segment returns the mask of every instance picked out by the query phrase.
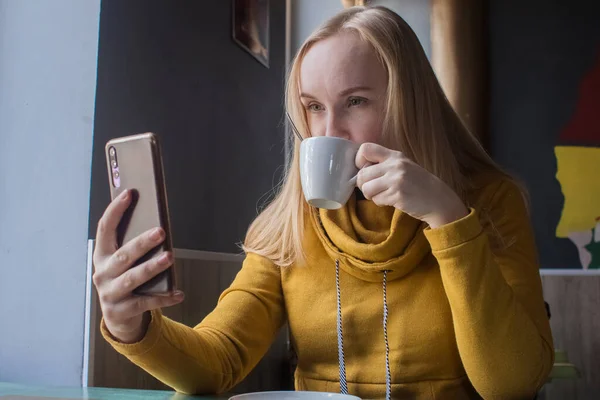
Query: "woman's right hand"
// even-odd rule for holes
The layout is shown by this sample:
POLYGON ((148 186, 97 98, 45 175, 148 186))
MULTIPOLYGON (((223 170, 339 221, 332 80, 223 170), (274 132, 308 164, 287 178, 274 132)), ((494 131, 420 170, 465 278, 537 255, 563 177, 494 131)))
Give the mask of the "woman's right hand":
POLYGON ((168 295, 135 295, 131 291, 174 264, 172 252, 164 252, 131 269, 131 266, 141 257, 164 240, 165 234, 161 228, 155 228, 140 235, 119 248, 117 246, 117 227, 124 213, 131 203, 131 191, 125 191, 109 204, 98 224, 95 249, 93 256, 94 272, 93 281, 97 291, 105 324, 110 333, 118 340, 124 343, 134 343, 142 339, 146 332, 150 319, 149 310, 175 305, 183 301, 183 292, 177 291, 168 295))

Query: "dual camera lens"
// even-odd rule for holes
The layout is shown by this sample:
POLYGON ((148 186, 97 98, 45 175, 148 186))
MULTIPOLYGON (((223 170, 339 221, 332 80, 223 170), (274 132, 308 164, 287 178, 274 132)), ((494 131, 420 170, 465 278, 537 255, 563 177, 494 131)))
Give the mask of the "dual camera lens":
POLYGON ((109 150, 109 161, 111 168, 111 178, 113 184, 116 188, 120 187, 120 175, 116 149, 114 147, 110 147, 109 150))

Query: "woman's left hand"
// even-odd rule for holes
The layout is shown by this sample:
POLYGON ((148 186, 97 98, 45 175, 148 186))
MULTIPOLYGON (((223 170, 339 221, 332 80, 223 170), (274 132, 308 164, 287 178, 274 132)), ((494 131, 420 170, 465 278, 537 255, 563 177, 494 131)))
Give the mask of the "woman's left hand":
POLYGON ((415 218, 424 221, 433 229, 457 220, 467 215, 469 211, 460 198, 451 188, 438 178, 406 157, 403 153, 389 149, 373 143, 363 143, 356 156, 356 165, 360 169, 357 180, 357 185, 367 199, 371 200, 380 206, 392 206, 405 212, 415 218))

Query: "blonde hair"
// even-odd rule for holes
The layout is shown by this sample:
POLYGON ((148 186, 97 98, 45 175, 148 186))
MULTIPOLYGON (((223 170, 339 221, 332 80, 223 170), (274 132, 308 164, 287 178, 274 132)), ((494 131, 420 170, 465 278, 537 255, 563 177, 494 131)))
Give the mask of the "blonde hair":
MULTIPOLYGON (((309 37, 300 48, 292 64, 286 87, 286 108, 295 124, 304 137, 310 136, 305 113, 299 98, 299 77, 301 61, 314 43, 346 31, 355 32, 374 48, 388 75, 387 104, 382 142, 386 147, 401 151, 412 160, 439 178, 453 189, 466 204, 470 204, 469 194, 471 178, 477 173, 485 171, 496 172, 505 175, 488 155, 478 141, 464 125, 449 103, 414 32, 400 16, 386 8, 377 7, 352 7, 341 12, 326 22, 309 37)), ((285 175, 272 202, 266 207, 249 227, 243 249, 264 256, 280 266, 287 266, 305 259, 302 241, 308 206, 303 197, 299 172, 299 153, 300 141, 291 136, 295 143, 285 175)))

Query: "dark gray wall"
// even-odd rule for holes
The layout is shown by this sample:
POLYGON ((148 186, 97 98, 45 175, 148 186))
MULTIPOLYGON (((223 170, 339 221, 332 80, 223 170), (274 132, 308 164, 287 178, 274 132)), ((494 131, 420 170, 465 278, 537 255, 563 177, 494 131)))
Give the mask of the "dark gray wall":
POLYGON ((571 268, 580 266, 575 246, 568 240, 555 238, 555 230, 560 217, 564 199, 558 182, 555 178, 556 164, 554 149, 560 132, 569 120, 574 110, 578 87, 583 74, 591 68, 600 48, 600 0, 530 0, 525 2, 517 0, 490 1, 491 102, 491 133, 490 148, 495 159, 524 180, 527 184, 531 194, 533 222, 540 252, 542 268, 571 268))
POLYGON ((101 6, 97 93, 91 190, 90 223, 90 237, 95 237, 96 223, 109 201, 108 183, 103 148, 108 138, 148 131, 159 133, 162 144, 175 247, 224 252, 239 252, 235 244, 243 239, 248 226, 255 216, 259 199, 269 191, 277 180, 284 162, 283 145, 283 93, 285 70, 285 1, 270 1, 270 69, 266 68, 232 40, 231 1, 103 0, 101 6))

